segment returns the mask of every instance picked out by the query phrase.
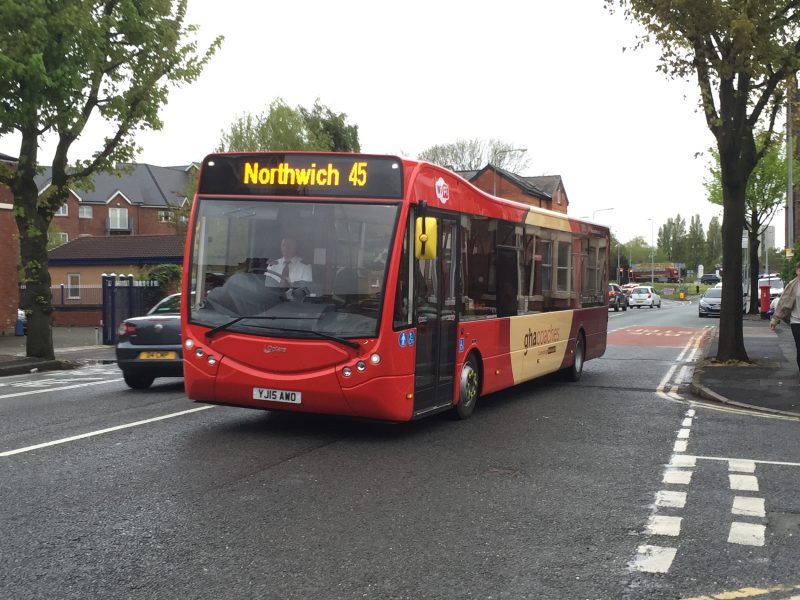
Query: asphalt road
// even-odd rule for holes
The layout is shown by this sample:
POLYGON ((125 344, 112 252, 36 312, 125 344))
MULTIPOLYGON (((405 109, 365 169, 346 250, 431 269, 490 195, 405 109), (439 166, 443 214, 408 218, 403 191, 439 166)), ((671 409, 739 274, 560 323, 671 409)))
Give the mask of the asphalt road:
POLYGON ((581 382, 570 385, 553 376, 481 399, 473 418, 458 423, 444 416, 398 425, 203 406, 186 401, 180 380, 160 380, 146 392, 128 390, 114 365, 0 379, 0 598, 509 598, 684 598, 750 589, 761 598, 788 598, 800 593, 797 559, 800 554, 800 422, 710 407, 688 397, 688 382, 704 331, 718 322, 697 318, 696 307, 665 301, 663 308, 609 312, 609 347, 605 357, 587 363, 581 382))

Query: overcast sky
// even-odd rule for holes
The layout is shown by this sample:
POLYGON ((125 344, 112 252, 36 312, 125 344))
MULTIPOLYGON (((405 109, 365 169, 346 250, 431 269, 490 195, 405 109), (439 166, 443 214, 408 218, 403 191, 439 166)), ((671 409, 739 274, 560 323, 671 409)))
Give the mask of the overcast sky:
MULTIPOLYGON (((692 82, 670 81, 656 71, 657 49, 622 51, 634 44, 638 28, 604 9, 602 0, 544 1, 407 0, 403 2, 297 0, 290 2, 227 0, 221 3, 190 0, 188 22, 199 25, 201 48, 219 33, 227 39, 196 83, 173 91, 163 112, 164 130, 140 135, 138 161, 163 166, 199 161, 219 144, 220 132, 245 113, 260 113, 278 96, 290 105, 311 107, 317 98, 334 111, 347 113, 349 123, 358 125, 362 151, 414 157, 429 146, 464 139, 498 139, 527 150, 527 175, 560 174, 570 201, 569 214, 607 224, 622 242, 640 234, 648 243, 657 230, 669 217, 700 215, 705 229, 721 208, 706 202, 703 184, 713 138, 697 108, 697 85, 692 82)), ((99 128, 93 128, 94 136, 75 144, 69 159, 86 158, 98 147, 99 128)), ((0 152, 17 156, 19 142, 11 136, 0 139, 0 152)), ((775 219, 778 243, 783 244, 783 210, 775 219)), ((50 165, 53 147, 45 145, 40 161, 50 165)))

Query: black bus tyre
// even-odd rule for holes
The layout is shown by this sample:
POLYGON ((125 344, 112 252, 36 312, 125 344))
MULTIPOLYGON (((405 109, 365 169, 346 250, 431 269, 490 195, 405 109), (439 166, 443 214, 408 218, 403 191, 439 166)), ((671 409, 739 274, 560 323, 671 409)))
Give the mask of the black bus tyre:
POLYGON ((476 359, 474 354, 470 354, 465 361, 460 374, 459 383, 459 400, 454 410, 455 416, 460 419, 467 419, 473 414, 480 391, 480 373, 476 359))
POLYGON ((566 377, 568 381, 576 382, 580 380, 582 374, 583 366, 585 359, 585 346, 583 333, 579 331, 575 345, 573 364, 566 369, 566 377))
POLYGON ((150 387, 155 378, 151 376, 144 375, 127 372, 123 372, 124 381, 131 389, 146 389, 150 387))

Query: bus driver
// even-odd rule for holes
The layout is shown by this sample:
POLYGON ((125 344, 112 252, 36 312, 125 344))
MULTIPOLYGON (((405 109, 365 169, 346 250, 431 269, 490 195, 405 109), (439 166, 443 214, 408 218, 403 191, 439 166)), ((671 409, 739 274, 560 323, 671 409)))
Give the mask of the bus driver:
MULTIPOLYGON (((305 264, 297 254, 297 242, 292 238, 288 237, 284 237, 281 242, 281 258, 275 261, 270 261, 264 276, 269 278, 281 286, 290 287, 297 282, 312 282, 312 270, 310 265, 305 264)), ((267 285, 273 285, 275 284, 267 280, 267 285)))

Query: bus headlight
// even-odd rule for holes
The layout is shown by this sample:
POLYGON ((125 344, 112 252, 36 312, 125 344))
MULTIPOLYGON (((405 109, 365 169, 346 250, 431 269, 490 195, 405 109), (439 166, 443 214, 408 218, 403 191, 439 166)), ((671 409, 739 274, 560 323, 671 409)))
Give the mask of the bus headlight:
POLYGON ((187 338, 184 344, 187 349, 191 349, 194 345, 194 341, 190 338, 187 338))
POLYGON ((381 360, 381 356, 377 353, 373 353, 370 357, 370 362, 375 365, 379 364, 381 360))

